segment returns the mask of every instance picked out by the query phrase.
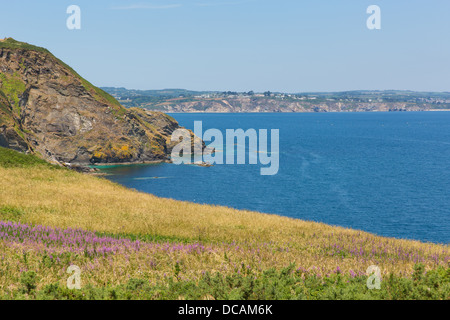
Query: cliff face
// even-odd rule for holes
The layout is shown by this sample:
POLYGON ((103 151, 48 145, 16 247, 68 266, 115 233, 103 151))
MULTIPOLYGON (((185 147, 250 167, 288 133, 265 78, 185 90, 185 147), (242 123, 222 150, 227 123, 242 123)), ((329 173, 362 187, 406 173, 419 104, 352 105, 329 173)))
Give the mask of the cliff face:
POLYGON ((73 70, 45 49, 18 42, 10 38, 0 41, 0 146, 14 149, 19 151, 35 153, 52 162, 81 164, 98 163, 142 162, 168 159, 168 155, 171 149, 170 142, 170 134, 179 127, 176 121, 163 113, 124 108, 111 96, 82 78, 73 70))
POLYGON ((380 111, 425 111, 431 109, 431 106, 425 105, 420 106, 409 103, 382 103, 384 102, 359 103, 325 102, 303 101, 289 101, 272 98, 263 98, 238 97, 234 98, 193 99, 193 101, 183 102, 177 102, 175 98, 164 103, 160 103, 155 106, 150 106, 154 109, 164 112, 188 112, 193 113, 197 112, 218 113, 242 113, 277 112, 357 112, 380 111))

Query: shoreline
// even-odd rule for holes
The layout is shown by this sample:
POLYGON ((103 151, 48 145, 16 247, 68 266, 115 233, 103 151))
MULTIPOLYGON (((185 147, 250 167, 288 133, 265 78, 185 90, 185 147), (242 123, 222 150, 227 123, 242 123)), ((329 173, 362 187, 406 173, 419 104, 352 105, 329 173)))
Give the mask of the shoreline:
MULTIPOLYGON (((143 165, 162 164, 164 163, 171 164, 174 162, 170 160, 162 160, 160 161, 155 161, 133 162, 111 163, 106 163, 91 165, 84 165, 84 167, 101 170, 102 168, 111 167, 129 166, 138 165, 143 165)), ((184 164, 186 165, 190 165, 202 167, 209 167, 214 166, 206 162, 198 163, 200 162, 192 162, 194 163, 184 164)), ((89 173, 87 174, 91 174, 93 173, 89 173)))
POLYGON ((141 165, 156 164, 167 163, 171 163, 171 161, 167 160, 156 160, 154 161, 150 161, 134 162, 130 162, 110 163, 102 163, 85 165, 85 166, 93 168, 100 167, 117 166, 128 165, 141 165))
POLYGON ((155 111, 161 112, 167 114, 315 114, 338 113, 407 113, 418 112, 416 113, 423 112, 450 112, 450 109, 429 109, 427 110, 416 110, 394 111, 385 111, 381 110, 367 111, 328 111, 324 112, 304 111, 294 111, 296 112, 288 111, 270 111, 264 112, 258 111, 228 112, 200 111, 194 112, 190 111, 182 112, 178 111, 156 110, 150 110, 155 111))

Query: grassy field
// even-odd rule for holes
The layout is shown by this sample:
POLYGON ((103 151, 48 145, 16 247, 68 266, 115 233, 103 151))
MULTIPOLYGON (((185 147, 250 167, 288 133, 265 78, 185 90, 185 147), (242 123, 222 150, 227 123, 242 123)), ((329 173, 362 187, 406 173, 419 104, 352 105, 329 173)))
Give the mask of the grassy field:
POLYGON ((50 165, 32 156, 0 148, 0 297, 4 299, 140 299, 301 299, 417 299, 421 298, 450 299, 450 246, 379 237, 364 232, 258 213, 164 199, 125 188, 100 177, 85 175, 50 165), (81 268, 82 290, 70 290, 66 288, 67 275, 66 270, 72 264, 81 268), (366 269, 372 265, 379 266, 382 276, 381 290, 368 290, 366 269))

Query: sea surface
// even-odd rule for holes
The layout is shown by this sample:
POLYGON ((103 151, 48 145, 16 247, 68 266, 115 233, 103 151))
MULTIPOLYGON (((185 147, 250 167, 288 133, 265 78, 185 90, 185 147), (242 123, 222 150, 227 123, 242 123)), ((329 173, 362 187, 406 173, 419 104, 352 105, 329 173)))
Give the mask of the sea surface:
MULTIPOLYGON (((276 176, 260 176, 261 165, 218 165, 211 167, 167 164, 116 166, 101 168, 108 174, 107 178, 122 185, 162 197, 257 211, 352 228, 390 237, 412 239, 446 244, 450 244, 450 112, 393 112, 389 113, 235 114, 170 114, 183 126, 193 130, 194 121, 203 121, 203 130, 211 128, 221 129, 225 133, 225 129, 280 129, 280 169, 276 176)), ((216 142, 215 146, 219 151, 224 149, 222 144, 216 142)))

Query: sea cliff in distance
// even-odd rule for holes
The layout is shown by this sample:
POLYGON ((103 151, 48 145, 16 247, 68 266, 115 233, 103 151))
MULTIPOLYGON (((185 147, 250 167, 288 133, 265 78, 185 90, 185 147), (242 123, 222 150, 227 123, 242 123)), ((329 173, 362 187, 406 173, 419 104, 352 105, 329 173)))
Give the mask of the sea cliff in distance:
POLYGON ((301 93, 295 94, 266 92, 262 93, 248 92, 226 92, 192 91, 180 89, 152 90, 131 90, 120 88, 106 87, 102 89, 114 96, 124 107, 139 107, 149 110, 173 113, 183 112, 230 113, 277 112, 362 112, 415 111, 450 111, 450 92, 436 92, 392 91, 356 91, 321 93, 301 93))

